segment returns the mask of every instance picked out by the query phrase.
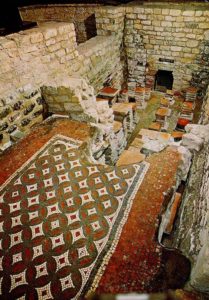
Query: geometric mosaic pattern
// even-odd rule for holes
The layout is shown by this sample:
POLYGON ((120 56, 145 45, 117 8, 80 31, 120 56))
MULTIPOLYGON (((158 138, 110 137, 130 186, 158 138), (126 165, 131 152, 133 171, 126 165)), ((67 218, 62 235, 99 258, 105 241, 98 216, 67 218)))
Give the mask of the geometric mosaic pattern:
POLYGON ((148 164, 144 162, 130 166, 122 167, 115 167, 90 164, 82 161, 79 148, 80 142, 61 136, 55 136, 4 184, 0 192, 0 291, 1 299, 76 299, 97 285, 106 264, 117 243, 123 226, 128 216, 134 196, 148 168, 148 164))

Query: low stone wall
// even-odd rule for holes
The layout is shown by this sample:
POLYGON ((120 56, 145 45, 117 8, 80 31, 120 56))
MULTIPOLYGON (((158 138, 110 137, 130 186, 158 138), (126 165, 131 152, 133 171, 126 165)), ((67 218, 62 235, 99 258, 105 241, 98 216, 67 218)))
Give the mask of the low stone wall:
POLYGON ((22 87, 31 83, 34 88, 38 88, 42 85, 48 82, 58 80, 68 74, 69 65, 72 66, 72 62, 78 57, 78 52, 76 50, 77 45, 75 39, 75 33, 73 24, 57 23, 50 23, 48 24, 43 24, 39 27, 13 34, 4 37, 0 37, 0 61, 1 65, 0 74, 0 92, 1 96, 10 94, 22 87))
POLYGON ((195 261, 191 276, 191 285, 196 289, 200 291, 209 293, 209 288, 208 284, 209 280, 209 267, 208 263, 209 259, 209 239, 208 235, 209 231, 209 154, 209 147, 207 144, 202 152, 202 157, 198 159, 202 165, 196 165, 196 170, 196 174, 199 178, 199 170, 203 171, 200 183, 201 184, 198 190, 200 195, 194 200, 192 207, 194 204, 193 217, 193 223, 190 232, 191 235, 190 240, 191 245, 190 248, 197 255, 195 261))
MULTIPOLYGON (((115 88, 120 88, 123 81, 123 63, 120 57, 120 44, 118 36, 98 36, 78 46, 76 42, 74 24, 48 22, 50 23, 42 23, 39 27, 3 37, 0 37, 0 93, 2 100, 0 104, 0 135, 1 139, 0 144, 3 150, 10 145, 12 139, 15 140, 15 135, 19 138, 25 134, 34 124, 42 121, 43 117, 41 111, 43 111, 41 100, 21 93, 26 90, 30 83, 32 91, 39 91, 42 86, 61 86, 62 81, 70 78, 70 76, 86 79, 91 86, 93 96, 102 88, 104 83, 108 80, 115 88)), ((52 112, 56 112, 55 106, 58 105, 54 100, 52 112)), ((48 102, 49 111, 53 103, 48 102)), ((39 93, 38 98, 41 98, 39 93)))
MULTIPOLYGON (((196 132, 196 141, 191 141, 190 145, 194 147, 192 164, 186 186, 183 196, 182 203, 179 214, 178 226, 177 227, 173 246, 182 250, 182 252, 192 261, 192 271, 189 283, 192 287, 199 291, 205 292, 209 292, 208 284, 209 278, 209 269, 207 264, 209 257, 209 241, 208 237, 209 229, 209 156, 209 146, 208 137, 205 141, 203 145, 197 143, 202 140, 203 136, 208 136, 209 124, 208 112, 209 94, 209 90, 208 88, 205 98, 201 123, 202 123, 206 126, 201 126, 203 131, 199 131, 198 126, 200 125, 194 125, 194 129, 196 132)), ((187 137, 192 136, 190 133, 187 137)), ((187 145, 188 144, 189 140, 187 140, 187 145)))
MULTIPOLYGON (((200 120, 201 125, 202 124, 209 124, 209 84, 208 87, 204 92, 203 103, 202 108, 202 112, 200 120)), ((209 83, 209 77, 207 78, 208 80, 208 85, 209 83)))
POLYGON ((66 78, 66 80, 61 83, 57 86, 58 85, 43 86, 41 89, 43 97, 47 104, 49 112, 56 113, 64 113, 73 119, 78 121, 85 122, 89 122, 98 123, 99 117, 97 111, 97 107, 96 98, 94 94, 93 88, 86 83, 85 80, 77 78, 66 78))
POLYGON ((0 92, 1 96, 5 96, 30 83, 32 83, 35 89, 54 82, 58 82, 64 78, 72 75, 80 76, 88 80, 96 91, 102 88, 104 83, 108 77, 112 77, 113 83, 116 82, 116 88, 123 80, 123 75, 118 39, 111 36, 107 37, 96 37, 85 43, 78 47, 76 41, 74 25, 60 22, 42 23, 38 28, 35 28, 4 37, 0 37, 0 62, 1 66, 0 73, 0 92))
POLYGON ((69 117, 74 120, 82 122, 89 122, 95 129, 96 127, 97 136, 89 148, 92 152, 89 156, 96 159, 96 161, 100 163, 115 164, 119 156, 126 146, 128 137, 127 132, 130 124, 134 129, 133 118, 133 112, 132 107, 129 107, 129 114, 127 112, 127 118, 123 118, 123 122, 118 122, 114 122, 114 113, 112 108, 110 108, 107 101, 96 101, 96 97, 94 94, 93 88, 83 79, 79 78, 68 78, 57 86, 56 84, 52 86, 43 86, 41 89, 42 95, 47 104, 49 111, 53 113, 62 114, 69 117), (131 114, 131 120, 128 118, 131 114))
POLYGON ((104 83, 108 80, 111 85, 116 88, 120 89, 124 81, 123 72, 123 61, 121 60, 119 46, 114 36, 110 36, 106 37, 102 36, 98 36, 93 38, 85 43, 78 46, 77 50, 80 56, 79 62, 78 60, 73 67, 80 68, 79 74, 84 78, 88 79, 89 83, 94 87, 96 92, 100 90, 104 83))
POLYGON ((95 13, 97 9, 98 5, 94 4, 89 5, 87 4, 84 6, 81 4, 72 5, 74 4, 58 4, 52 5, 39 5, 24 7, 19 8, 19 10, 22 20, 27 21, 43 22, 50 21, 60 21, 65 22, 74 23, 75 27, 76 35, 76 39, 78 43, 82 43, 93 37, 97 35, 96 30, 95 13))

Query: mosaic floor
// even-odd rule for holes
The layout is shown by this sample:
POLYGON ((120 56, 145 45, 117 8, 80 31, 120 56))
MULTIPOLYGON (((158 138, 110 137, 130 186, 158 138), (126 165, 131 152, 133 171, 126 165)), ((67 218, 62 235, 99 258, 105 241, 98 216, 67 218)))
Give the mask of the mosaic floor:
MULTIPOLYGON (((4 267, 9 267, 6 271, 6 283, 2 283, 5 295, 18 291, 21 295, 23 291, 17 287, 13 289, 15 285, 26 279, 31 281, 30 288, 26 289, 29 294, 31 290, 36 294, 43 293, 43 299, 51 299, 47 293, 55 294, 56 289, 64 294, 67 289, 62 292, 63 286, 71 286, 70 291, 72 297, 88 290, 90 285, 97 286, 96 293, 107 293, 154 292, 169 288, 178 288, 183 286, 186 278, 181 273, 185 266, 178 254, 169 252, 160 246, 156 239, 156 233, 158 226, 158 217, 163 201, 163 193, 169 189, 175 182, 175 176, 180 160, 179 154, 174 149, 169 148, 161 153, 153 155, 148 159, 149 169, 135 195, 132 206, 124 195, 117 195, 117 186, 119 182, 115 182, 116 188, 107 190, 112 196, 111 210, 114 207, 115 222, 106 221, 107 229, 105 235, 118 242, 114 246, 114 252, 111 248, 112 242, 90 247, 92 240, 92 234, 90 243, 85 246, 81 241, 75 239, 80 236, 88 237, 87 231, 93 233, 100 225, 101 219, 92 220, 93 226, 87 226, 85 222, 89 211, 91 220, 95 207, 90 207, 92 202, 86 203, 86 208, 82 213, 82 220, 76 221, 74 231, 82 227, 77 226, 82 223, 85 230, 66 236, 65 229, 73 225, 70 220, 77 220, 78 214, 53 220, 53 215, 59 215, 62 210, 67 208, 61 203, 73 197, 64 198, 63 190, 58 193, 61 198, 58 205, 57 198, 50 198, 53 194, 51 183, 58 187, 60 179, 62 187, 67 188, 65 181, 70 174, 70 168, 67 173, 62 167, 66 168, 65 162, 57 161, 50 171, 57 175, 51 179, 47 170, 45 175, 36 169, 33 176, 31 172, 32 168, 27 170, 26 183, 30 186, 34 186, 34 175, 38 180, 39 186, 29 187, 29 193, 35 193, 34 200, 33 196, 27 196, 28 191, 27 187, 20 193, 24 198, 24 205, 19 207, 24 213, 25 205, 31 207, 39 207, 38 211, 43 214, 41 219, 35 215, 33 210, 29 214, 25 212, 19 219, 9 214, 10 209, 17 209, 12 205, 17 205, 18 211, 18 200, 15 204, 11 193, 15 193, 13 180, 18 184, 18 178, 8 180, 11 175, 24 164, 26 169, 30 158, 49 142, 49 140, 57 134, 67 136, 74 140, 85 141, 90 135, 90 128, 86 125, 78 127, 78 123, 67 120, 59 120, 50 124, 46 124, 37 128, 27 137, 4 154, 0 159, 1 166, 0 173, 1 184, 5 183, 9 186, 13 182, 11 189, 6 188, 11 197, 7 206, 8 215, 6 225, 2 225, 4 229, 8 227, 11 236, 2 243, 4 251, 13 243, 19 242, 23 237, 22 233, 16 236, 16 233, 21 232, 20 225, 16 227, 15 222, 27 221, 30 227, 21 229, 27 233, 20 245, 27 245, 31 249, 31 240, 41 241, 43 230, 47 242, 42 244, 42 250, 48 250, 50 255, 44 261, 41 254, 42 261, 35 253, 36 266, 31 266, 30 276, 22 269, 26 261, 31 259, 34 255, 34 251, 20 252, 24 249, 15 244, 9 251, 10 255, 8 259, 2 261, 4 267), (100 246, 111 253, 108 257, 101 257, 100 263, 103 275, 93 274, 89 277, 83 273, 83 278, 72 266, 65 267, 66 262, 72 262, 71 257, 66 255, 67 250, 62 242, 72 243, 73 239, 78 246, 71 256, 79 261, 78 255, 90 253, 94 256, 100 246), (46 200, 38 204, 31 204, 39 194, 46 200), (117 218, 124 218, 123 228, 118 229, 117 218), (58 255, 51 246, 55 247, 56 243, 62 243, 57 246, 63 252, 58 255), (51 276, 53 284, 49 286, 45 272, 51 276), (62 268, 63 263, 64 271, 53 272, 58 268, 62 268), (102 261, 105 261, 106 269, 102 269, 102 261), (23 260, 19 268, 21 252, 23 260), (116 233, 122 229, 120 237, 116 233), (55 235, 59 236, 57 240, 53 239, 55 235), (14 277, 21 272, 21 277, 14 277), (13 263, 17 266, 13 271, 13 263), (123 204, 120 210, 120 200, 123 204), (69 280, 69 275, 72 270, 72 275, 69 280), (56 176, 60 173, 63 177, 56 176), (40 284, 35 286, 33 282, 40 284), (40 223, 44 224, 41 229, 40 223), (18 228, 15 232, 13 228, 18 228), (64 280, 68 275, 68 280, 64 280), (34 237, 37 234, 41 236, 34 237)), ((116 176, 121 179, 119 186, 128 193, 133 191, 138 170, 143 175, 142 166, 129 166, 127 176, 117 172, 116 176)), ((88 189, 93 184, 92 190, 95 191, 95 185, 100 186, 100 182, 89 183, 88 172, 90 166, 85 165, 85 177, 81 178, 80 184, 85 184, 78 189, 86 189, 85 185, 88 181, 88 189)), ((98 196, 98 190, 96 194, 88 194, 86 199, 78 198, 76 204, 98 196)), ((98 271, 98 267, 92 268, 91 261, 83 259, 88 266, 88 273, 94 270, 98 271)), ((114 171, 109 167, 105 170, 98 169, 103 179, 105 174, 114 171)), ((54 145, 51 143, 53 156, 58 158, 60 150, 55 151, 54 145)), ((63 152, 76 153, 78 149, 69 149, 63 152)), ((96 172, 90 176, 94 180, 98 177, 96 172)), ((104 203, 107 199, 105 194, 100 196, 104 203)), ((104 180, 102 189, 110 185, 104 180)), ((39 157, 42 167, 46 161, 39 157)), ((100 205, 100 210, 105 209, 105 205, 100 205)), ((76 179, 74 186, 76 190, 78 184, 76 179)), ((68 216, 71 212, 64 211, 68 216)), ((69 189, 66 193, 72 193, 69 189)), ((137 180, 141 181, 140 175, 137 180)), ((33 165, 33 160, 29 163, 33 165)), ((78 161, 82 165, 83 161, 78 161)), ((44 169, 48 169, 46 164, 44 169)), ((133 195, 129 195, 131 200, 133 195)), ((80 261, 84 261, 81 256, 80 261)), ((22 174, 16 174, 17 177, 22 174)), ((11 299, 7 297, 3 299, 11 299)))
POLYGON ((81 142, 57 135, 52 139, 4 184, 0 196, 1 201, 0 206, 2 214, 0 218, 0 228, 1 242, 0 246, 1 256, 0 266, 1 272, 1 292, 5 299, 23 297, 20 299, 30 299, 38 297, 40 299, 77 299, 79 295, 88 291, 94 282, 93 287, 97 285, 104 268, 116 246, 123 226, 127 220, 134 196, 147 171, 149 164, 145 163, 116 168, 107 166, 93 165, 87 165, 81 158, 81 153, 77 148, 81 142))

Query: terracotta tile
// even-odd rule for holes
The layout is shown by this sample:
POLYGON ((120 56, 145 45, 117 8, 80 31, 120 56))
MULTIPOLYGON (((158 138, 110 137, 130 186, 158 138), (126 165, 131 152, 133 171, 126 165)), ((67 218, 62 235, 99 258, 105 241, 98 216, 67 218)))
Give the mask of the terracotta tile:
POLYGON ((186 119, 180 118, 179 118, 177 122, 177 128, 184 130, 185 126, 190 123, 190 121, 186 119))
POLYGON ((170 109, 166 108, 159 108, 156 112, 156 118, 157 116, 162 117, 166 117, 170 115, 170 109))
POLYGON ((185 101, 182 106, 183 108, 187 108, 188 109, 193 110, 195 106, 195 103, 193 102, 185 101))
POLYGON ((158 122, 152 122, 150 126, 149 127, 150 130, 160 131, 162 126, 162 124, 158 122))
POLYGON ((183 135, 184 135, 184 133, 179 131, 173 131, 171 135, 172 135, 172 137, 176 140, 181 140, 183 135))
POLYGON ((143 87, 136 87, 135 90, 136 93, 144 93, 145 92, 145 88, 143 87))
POLYGON ((69 137, 83 141, 86 141, 91 135, 91 128, 87 123, 83 123, 64 118, 63 119, 51 119, 50 121, 46 122, 34 127, 32 131, 25 137, 17 143, 3 153, 0 158, 0 166, 1 164, 0 173, 0 185, 6 180, 32 156, 38 150, 52 137, 57 134, 62 134, 69 137))
POLYGON ((151 291, 156 291, 162 289, 162 279, 157 280, 153 280, 159 273, 161 269, 161 261, 162 250, 155 239, 156 227, 156 220, 161 208, 164 198, 162 194, 170 188, 175 182, 175 176, 180 160, 180 156, 176 150, 170 148, 160 153, 150 156, 148 160, 150 167, 146 176, 142 184, 135 197, 128 221, 125 225, 120 239, 115 251, 112 256, 97 289, 97 293, 122 293, 151 291))
POLYGON ((186 92, 188 92, 192 94, 196 94, 198 90, 196 87, 188 87, 186 90, 186 92))
POLYGON ((115 97, 119 92, 119 90, 111 87, 105 87, 99 91, 99 94, 102 95, 106 96, 115 97))
POLYGON ((124 89, 120 91, 121 94, 125 94, 128 93, 128 89, 124 89))

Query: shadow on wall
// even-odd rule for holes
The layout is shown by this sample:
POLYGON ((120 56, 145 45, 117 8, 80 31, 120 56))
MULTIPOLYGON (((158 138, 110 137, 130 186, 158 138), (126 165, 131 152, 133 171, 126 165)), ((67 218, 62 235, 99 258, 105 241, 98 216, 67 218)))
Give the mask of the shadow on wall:
POLYGON ((21 30, 24 30, 29 29, 37 25, 36 22, 27 21, 22 21, 16 4, 14 3, 5 2, 3 6, 0 11, 0 36, 3 36, 17 32, 21 30))
POLYGON ((83 43, 92 38, 96 36, 97 36, 96 19, 95 14, 92 14, 83 21, 81 22, 75 22, 76 39, 78 44, 79 44, 83 43))

